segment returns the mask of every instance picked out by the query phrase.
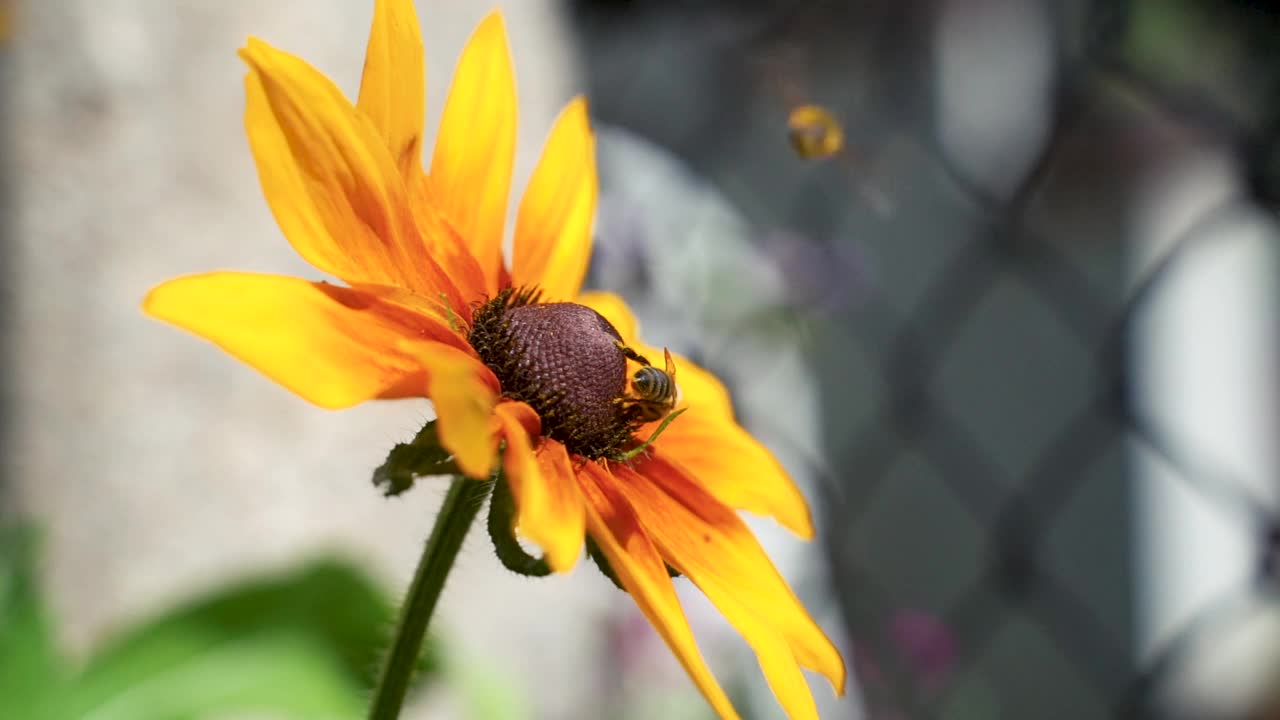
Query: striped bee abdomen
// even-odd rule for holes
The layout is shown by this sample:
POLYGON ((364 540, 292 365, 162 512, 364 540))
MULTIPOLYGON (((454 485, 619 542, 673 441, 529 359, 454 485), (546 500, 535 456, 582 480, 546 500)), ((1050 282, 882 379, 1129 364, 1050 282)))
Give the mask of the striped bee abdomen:
POLYGON ((676 389, 675 382, 669 374, 655 367, 647 366, 637 370, 633 377, 633 388, 639 398, 651 402, 666 402, 674 397, 676 389))

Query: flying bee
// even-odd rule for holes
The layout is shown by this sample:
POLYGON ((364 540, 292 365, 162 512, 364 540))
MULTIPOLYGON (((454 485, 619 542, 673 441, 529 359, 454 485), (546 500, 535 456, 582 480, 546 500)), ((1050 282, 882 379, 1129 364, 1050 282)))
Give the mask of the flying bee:
POLYGON ((626 356, 642 365, 633 375, 631 381, 632 395, 623 398, 622 401, 631 415, 642 422, 648 423, 660 420, 667 416, 679 402, 681 394, 675 380, 676 368, 670 352, 664 348, 665 370, 655 367, 646 359, 625 346, 619 345, 626 356))
POLYGON ((801 157, 807 159, 823 159, 831 157, 840 152, 844 146, 844 131, 838 120, 823 107, 811 104, 800 106, 793 110, 788 119, 789 137, 794 150, 801 157))

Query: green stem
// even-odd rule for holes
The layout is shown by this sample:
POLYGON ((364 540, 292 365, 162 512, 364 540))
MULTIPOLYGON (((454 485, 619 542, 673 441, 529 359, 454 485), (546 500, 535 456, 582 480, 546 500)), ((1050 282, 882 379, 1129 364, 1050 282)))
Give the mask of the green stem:
POLYGON ((417 666, 429 620, 465 537, 491 486, 491 481, 479 481, 458 476, 452 482, 424 550, 404 604, 393 642, 380 675, 368 716, 370 720, 393 720, 398 717, 406 694, 417 666))

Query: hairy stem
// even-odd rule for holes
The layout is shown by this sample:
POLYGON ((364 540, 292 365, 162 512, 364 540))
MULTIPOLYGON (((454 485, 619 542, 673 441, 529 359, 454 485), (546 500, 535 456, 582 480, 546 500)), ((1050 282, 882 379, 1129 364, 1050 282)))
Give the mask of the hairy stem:
POLYGON ((457 476, 452 482, 423 552, 403 606, 393 641, 375 689, 368 717, 372 720, 393 720, 398 717, 406 694, 416 669, 429 621, 463 541, 492 485, 492 481, 479 481, 457 476))

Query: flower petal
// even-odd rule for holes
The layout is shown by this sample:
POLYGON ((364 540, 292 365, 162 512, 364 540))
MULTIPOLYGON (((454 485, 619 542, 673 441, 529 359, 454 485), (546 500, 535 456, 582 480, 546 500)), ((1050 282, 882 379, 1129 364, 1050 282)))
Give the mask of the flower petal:
POLYGON ((698 648, 662 559, 642 528, 637 516, 616 490, 618 483, 598 464, 590 461, 577 476, 586 500, 587 528, 607 559, 616 576, 663 639, 712 707, 722 719, 739 718, 728 698, 708 669, 698 648))
POLYGON ((466 241, 445 215, 435 197, 430 180, 419 166, 409 171, 409 188, 410 204, 420 232, 427 246, 429 255, 443 268, 464 297, 474 302, 488 297, 487 283, 484 273, 466 241))
POLYGON ((808 684, 794 655, 782 635, 741 604, 735 602, 730 598, 722 598, 721 610, 726 618, 735 618, 733 623, 754 650, 766 680, 790 720, 818 720, 819 716, 815 702, 808 684))
MULTIPOLYGON (((615 486, 631 505, 665 561, 690 578, 756 650, 774 690, 796 687, 793 681, 780 672, 777 657, 764 657, 764 653, 777 651, 771 635, 758 633, 763 626, 779 634, 799 664, 825 675, 839 694, 844 692, 845 666, 837 649, 807 613, 742 520, 678 468, 657 456, 646 456, 635 463, 634 468, 615 464, 613 471, 618 480, 615 486)), ((780 694, 779 700, 789 712, 803 712, 812 699, 780 694)))
MULTIPOLYGON (((146 313, 206 338, 309 401, 326 408, 345 408, 375 397, 425 396, 424 372, 420 362, 397 347, 405 338, 426 339, 424 355, 444 348, 464 354, 465 341, 430 313, 381 300, 373 289, 358 290, 282 276, 224 272, 175 278, 153 289, 142 303, 146 313)), ((468 355, 470 363, 479 364, 478 359, 468 355)))
POLYGON ((504 464, 518 513, 517 524, 520 533, 540 546, 551 569, 557 572, 565 572, 573 568, 581 555, 585 534, 583 502, 567 452, 561 443, 546 439, 535 453, 531 441, 540 434, 540 421, 535 411, 524 403, 504 402, 497 407, 497 416, 507 442, 504 464))
POLYGON ((500 13, 494 12, 485 18, 471 37, 458 63, 442 119, 431 164, 430 176, 436 197, 448 219, 469 244, 485 275, 488 294, 496 293, 503 270, 502 243, 516 137, 516 94, 513 71, 504 22, 500 13))
POLYGON ((803 495, 783 467, 769 451, 736 423, 708 420, 693 413, 685 413, 673 421, 655 443, 654 451, 681 467, 721 502, 730 507, 773 518, 801 538, 808 540, 815 536, 811 513, 803 495))
POLYGON ((459 313, 469 304, 427 252, 409 207, 405 185, 384 142, 371 123, 352 106, 332 82, 302 60, 252 38, 240 54, 251 69, 246 78, 246 127, 265 196, 285 236, 300 254, 318 268, 349 282, 402 286, 431 298, 444 294, 459 313))
POLYGON ((425 119, 425 67, 424 50, 415 9, 412 0, 375 0, 373 17, 357 103, 357 107, 379 132, 405 177, 421 168, 421 145, 425 119))
POLYGON ((598 191, 593 134, 589 123, 586 100, 580 97, 573 100, 557 118, 537 166, 522 197, 515 226, 512 280, 516 286, 539 285, 548 301, 571 301, 577 295, 587 270, 592 244, 592 227, 598 191))
POLYGON ((487 479, 493 467, 495 435, 491 426, 491 420, 499 394, 499 383, 490 370, 468 353, 449 347, 444 348, 405 342, 402 347, 417 358, 427 372, 426 392, 435 407, 441 445, 453 454, 455 463, 464 474, 475 479, 487 479))

